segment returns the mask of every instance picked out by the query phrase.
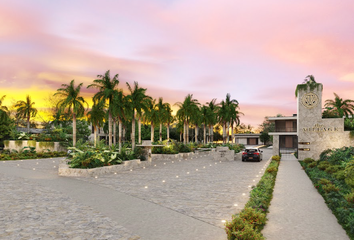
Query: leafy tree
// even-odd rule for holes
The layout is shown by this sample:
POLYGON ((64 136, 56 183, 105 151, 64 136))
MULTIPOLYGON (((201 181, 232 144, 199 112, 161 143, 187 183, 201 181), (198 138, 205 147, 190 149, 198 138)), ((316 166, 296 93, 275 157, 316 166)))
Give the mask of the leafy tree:
POLYGON ((269 134, 267 133, 269 132, 262 132, 260 135, 260 139, 263 143, 267 145, 267 144, 270 140, 271 138, 269 134))
MULTIPOLYGON (((129 113, 130 110, 128 105, 127 104, 127 99, 124 95, 122 90, 119 90, 115 95, 113 99, 113 107, 114 105, 113 112, 115 118, 118 118, 118 131, 119 137, 118 135, 119 152, 121 152, 122 146, 122 133, 123 119, 126 119, 126 117, 129 113)), ((115 133, 114 135, 114 140, 115 138, 115 133)))
POLYGON ((101 127, 103 125, 105 116, 105 112, 104 107, 105 109, 105 103, 103 102, 98 102, 94 101, 92 108, 87 114, 88 120, 92 125, 94 129, 94 146, 98 145, 97 144, 97 129, 101 127))
POLYGON ((29 133, 30 123, 30 118, 36 116, 38 111, 37 110, 34 106, 35 103, 31 101, 31 99, 29 95, 26 96, 26 101, 21 101, 23 100, 17 101, 17 102, 15 106, 17 109, 17 117, 18 115, 21 119, 22 118, 26 119, 27 123, 27 133, 29 133))
POLYGON ((2 105, 4 100, 6 96, 7 95, 5 95, 1 97, 0 100, 0 120, 4 120, 8 118, 9 117, 8 113, 8 109, 7 107, 2 105))
POLYGON ((131 114, 132 118, 132 148, 134 151, 135 145, 135 113, 137 113, 139 117, 142 116, 142 111, 148 111, 147 105, 148 105, 152 98, 151 97, 146 95, 146 88, 140 88, 138 84, 138 82, 134 82, 134 84, 133 89, 128 82, 127 84, 126 82, 129 92, 131 93, 127 96, 128 104, 129 105, 132 112, 131 114))
POLYGON ((199 100, 193 99, 193 94, 188 94, 185 98, 183 102, 179 102, 175 103, 179 108, 176 115, 177 115, 180 120, 184 122, 184 138, 183 136, 184 143, 188 143, 189 141, 189 123, 191 118, 196 111, 198 111, 198 106, 200 105, 198 101, 199 100))
POLYGON ((75 88, 75 83, 73 79, 69 84, 62 84, 62 88, 57 89, 57 92, 53 95, 58 95, 62 97, 62 98, 58 103, 58 104, 60 111, 65 111, 66 108, 68 108, 69 112, 72 112, 73 122, 73 132, 72 130, 73 138, 73 146, 77 145, 76 144, 76 118, 79 118, 83 116, 85 112, 84 104, 88 105, 86 101, 85 101, 83 97, 79 96, 81 87, 82 87, 83 83, 81 83, 76 87, 75 88))
POLYGON ((144 119, 146 122, 150 122, 151 130, 151 136, 150 138, 152 142, 154 142, 155 130, 155 125, 158 124, 159 124, 160 118, 157 105, 156 102, 155 98, 154 100, 152 100, 148 101, 147 110, 144 115, 144 119))
POLYGON ((327 108, 328 112, 332 112, 332 114, 336 115, 341 118, 345 116, 348 118, 348 117, 353 115, 354 107, 354 101, 349 99, 346 99, 344 100, 341 98, 335 93, 334 92, 335 98, 334 100, 330 99, 326 100, 325 103, 325 107, 327 108))
POLYGON ((164 103, 162 97, 160 97, 157 104, 156 105, 158 113, 159 123, 159 141, 162 141, 162 128, 163 124, 167 122, 168 114, 169 114, 168 109, 170 109, 169 105, 168 103, 164 103))
POLYGON ((217 121, 217 112, 219 108, 219 104, 216 103, 216 99, 215 98, 211 100, 212 101, 206 103, 208 106, 208 112, 209 110, 208 116, 209 134, 210 138, 210 142, 213 142, 214 140, 213 136, 214 134, 213 128, 217 121))
POLYGON ((97 88, 99 91, 94 95, 93 99, 98 102, 99 101, 108 102, 108 122, 109 142, 109 146, 113 145, 112 144, 112 118, 113 104, 112 104, 114 96, 117 94, 117 88, 119 83, 118 76, 120 75, 116 74, 111 80, 110 74, 110 70, 107 70, 104 75, 97 75, 97 79, 94 80, 92 84, 87 87, 88 88, 92 88, 90 87, 97 88))

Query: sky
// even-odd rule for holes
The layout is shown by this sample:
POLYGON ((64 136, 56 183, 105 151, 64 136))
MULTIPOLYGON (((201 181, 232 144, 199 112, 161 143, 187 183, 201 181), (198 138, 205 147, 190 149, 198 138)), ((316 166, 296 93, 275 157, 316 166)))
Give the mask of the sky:
POLYGON ((220 102, 228 93, 239 102, 242 123, 257 126, 263 122, 265 116, 290 115, 296 112, 296 100, 294 92, 297 84, 301 84, 307 75, 314 75, 316 81, 324 84, 323 99, 334 99, 334 92, 344 99, 354 99, 354 0, 330 0, 255 0, 251 1, 225 0, 215 1, 207 0, 79 0, 0 0, 0 96, 6 95, 5 106, 17 100, 24 100, 29 93, 37 108, 46 108, 48 96, 53 94, 58 88, 74 79, 76 84, 83 83, 82 94, 89 101, 97 90, 85 88, 98 76, 110 69, 111 75, 119 74, 119 87, 126 91, 126 82, 133 84, 136 80, 141 87, 147 88, 147 94, 157 99, 161 97, 172 105, 183 100, 189 93, 203 105, 215 98, 220 102))

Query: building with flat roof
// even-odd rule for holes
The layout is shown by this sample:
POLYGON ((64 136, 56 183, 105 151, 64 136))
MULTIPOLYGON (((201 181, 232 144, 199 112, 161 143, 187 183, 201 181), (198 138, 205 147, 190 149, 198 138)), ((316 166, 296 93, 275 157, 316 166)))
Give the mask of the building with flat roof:
POLYGON ((354 146, 354 141, 350 136, 350 131, 344 131, 344 118, 322 118, 322 92, 323 88, 322 84, 317 83, 314 88, 307 84, 302 84, 302 88, 298 88, 297 105, 297 114, 287 117, 269 117, 268 120, 275 123, 275 131, 268 134, 273 135, 273 155, 286 154, 297 152, 299 161, 308 158, 319 159, 320 153, 326 149, 339 148, 346 146, 354 146))

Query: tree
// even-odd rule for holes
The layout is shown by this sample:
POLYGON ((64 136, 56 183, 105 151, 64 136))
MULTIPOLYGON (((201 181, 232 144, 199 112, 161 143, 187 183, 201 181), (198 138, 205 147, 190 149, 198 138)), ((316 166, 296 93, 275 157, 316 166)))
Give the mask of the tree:
POLYGON ((233 144, 234 140, 234 128, 233 126, 235 123, 237 127, 240 123, 240 115, 244 115, 243 113, 238 111, 239 107, 238 104, 232 104, 230 107, 230 119, 231 129, 232 137, 231 141, 233 144))
MULTIPOLYGON (((227 140, 229 143, 229 126, 231 123, 232 133, 233 135, 233 123, 236 123, 236 125, 239 125, 240 121, 239 116, 240 118, 240 114, 244 114, 239 112, 238 113, 239 105, 239 104, 237 100, 233 99, 231 101, 231 95, 228 93, 227 93, 225 101, 226 107, 229 112, 228 114, 229 118, 229 119, 227 122, 227 140)), ((232 140, 233 142, 233 139, 232 140)))
POLYGON ((269 132, 262 132, 260 135, 260 139, 266 146, 267 144, 270 140, 271 138, 269 134, 267 133, 269 132))
POLYGON ((62 97, 62 98, 58 103, 59 108, 61 112, 64 112, 67 107, 69 112, 72 112, 73 122, 73 146, 77 145, 76 144, 76 119, 81 117, 84 115, 85 111, 84 104, 88 105, 86 101, 85 101, 83 97, 79 96, 81 88, 83 84, 84 83, 80 83, 77 87, 75 87, 75 83, 73 79, 68 86, 68 84, 62 84, 62 88, 57 89, 57 91, 54 95, 58 95, 62 97))
POLYGON ((227 106, 225 101, 223 99, 220 104, 220 106, 218 110, 218 120, 221 125, 222 125, 223 131, 223 143, 226 143, 226 124, 230 118, 230 115, 229 110, 227 106))
POLYGON ((325 101, 325 107, 331 111, 336 115, 341 118, 344 116, 348 118, 349 116, 353 116, 354 106, 354 101, 349 99, 346 99, 344 100, 341 98, 335 93, 334 92, 335 98, 334 100, 329 99, 325 101))
POLYGON ((158 124, 159 122, 159 117, 158 108, 156 105, 156 101, 155 99, 153 100, 148 101, 147 110, 144 115, 144 119, 146 122, 150 122, 151 126, 151 141, 154 142, 154 130, 155 124, 158 124))
POLYGON ((8 118, 9 117, 8 113, 8 109, 7 107, 2 105, 6 96, 7 95, 5 95, 1 97, 0 100, 0 120, 4 120, 8 118))
POLYGON ((210 138, 210 142, 213 142, 213 128, 217 121, 217 114, 216 114, 218 110, 219 106, 219 104, 216 104, 216 100, 215 98, 211 101, 206 103, 208 106, 209 113, 208 115, 209 133, 210 138))
POLYGON ((199 102, 195 99, 193 99, 193 94, 188 94, 185 98, 183 102, 184 103, 180 102, 175 103, 179 108, 178 112, 177 110, 177 115, 179 119, 181 119, 184 123, 184 143, 188 143, 189 141, 189 122, 193 114, 198 108, 199 102))
POLYGON ((209 119, 209 113, 208 106, 205 106, 205 105, 201 107, 200 111, 201 117, 201 121, 203 124, 203 143, 206 144, 206 127, 208 123, 209 119))
POLYGON ((169 104, 167 103, 163 103, 163 99, 164 98, 160 97, 157 104, 156 103, 158 113, 159 121, 159 141, 162 141, 162 125, 167 122, 168 115, 168 111, 167 109, 169 104))
POLYGON ((322 89, 323 87, 321 83, 317 83, 315 80, 315 77, 312 75, 308 75, 305 79, 303 83, 302 84, 298 84, 295 91, 295 95, 297 98, 299 90, 307 90, 309 87, 310 91, 311 91, 315 89, 320 87, 322 89))
POLYGON ((94 145, 96 148, 97 142, 97 129, 101 127, 103 125, 105 116, 105 112, 104 107, 105 109, 105 103, 103 102, 98 102, 94 101, 92 108, 87 114, 88 120, 92 125, 94 129, 94 145))
POLYGON ((171 139, 170 138, 170 128, 171 122, 172 124, 175 120, 175 118, 172 114, 171 104, 167 104, 165 108, 166 114, 166 120, 165 118, 167 125, 167 140, 171 139))
POLYGON ((191 123, 194 124, 195 128, 195 142, 198 143, 198 133, 199 127, 202 123, 202 116, 200 111, 201 111, 199 107, 197 106, 194 110, 193 115, 191 117, 191 123))
MULTIPOLYGON (((135 114, 137 111, 137 113, 139 117, 139 120, 142 115, 142 110, 147 111, 148 111, 147 105, 148 105, 152 98, 148 96, 145 94, 147 89, 145 88, 140 88, 138 84, 138 82, 134 82, 134 86, 133 88, 128 84, 130 83, 126 83, 129 91, 130 91, 130 95, 127 96, 128 103, 132 111, 132 148, 134 151, 135 147, 135 114)), ((141 133, 138 134, 141 135, 141 133)))
POLYGON ((123 119, 126 119, 126 116, 129 110, 129 109, 127 105, 126 98, 124 95, 122 90, 119 90, 115 95, 113 99, 113 104, 114 108, 113 109, 114 116, 118 118, 118 131, 119 137, 118 135, 119 152, 121 152, 122 144, 122 123, 123 119))
POLYGON ((28 94, 26 97, 26 101, 21 101, 23 100, 17 101, 17 102, 15 106, 17 109, 17 117, 18 115, 21 119, 22 118, 26 119, 27 123, 27 133, 29 133, 30 123, 30 118, 36 116, 38 111, 37 110, 34 106, 35 102, 32 102, 30 97, 28 94))
POLYGON ((92 88, 90 87, 96 88, 100 91, 93 96, 94 101, 99 101, 108 102, 108 121, 109 141, 109 146, 113 145, 112 144, 112 115, 113 103, 112 105, 113 99, 115 94, 117 94, 117 88, 119 83, 118 76, 120 75, 116 74, 111 80, 110 74, 110 70, 107 70, 104 75, 97 75, 97 79, 93 80, 93 84, 90 85, 86 88, 92 88))

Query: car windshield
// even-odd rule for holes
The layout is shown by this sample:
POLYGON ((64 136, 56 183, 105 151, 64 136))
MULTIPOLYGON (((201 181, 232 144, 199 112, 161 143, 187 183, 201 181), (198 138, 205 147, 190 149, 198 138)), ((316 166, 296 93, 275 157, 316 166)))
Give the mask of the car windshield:
POLYGON ((251 152, 249 153, 256 152, 258 151, 258 149, 245 149, 246 152, 251 152))

